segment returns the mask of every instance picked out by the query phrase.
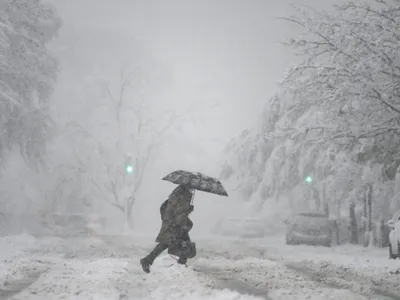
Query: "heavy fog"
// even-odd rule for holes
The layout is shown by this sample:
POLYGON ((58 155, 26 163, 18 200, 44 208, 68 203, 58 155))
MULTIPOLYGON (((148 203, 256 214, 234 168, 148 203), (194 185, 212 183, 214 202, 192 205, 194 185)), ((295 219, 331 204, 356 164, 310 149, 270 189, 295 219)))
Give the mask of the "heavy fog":
MULTIPOLYGON (((289 49, 280 43, 290 36, 294 30, 292 24, 276 18, 290 14, 289 2, 248 1, 245 6, 241 1, 97 1, 58 1, 54 2, 64 22, 59 38, 54 42, 55 52, 62 60, 61 77, 58 84, 59 88, 57 114, 62 118, 66 118, 64 104, 77 111, 82 111, 82 100, 63 99, 62 85, 67 85, 73 90, 75 86, 78 92, 96 84, 96 80, 103 79, 112 82, 117 81, 119 69, 128 62, 134 67, 139 64, 148 75, 150 82, 155 78, 161 85, 150 87, 151 91, 146 91, 144 86, 138 86, 146 102, 149 116, 157 119, 157 126, 163 126, 166 118, 175 112, 185 116, 184 120, 178 119, 154 151, 146 170, 145 179, 138 195, 134 210, 134 225, 141 230, 155 233, 159 226, 158 210, 160 203, 168 196, 174 185, 160 180, 166 174, 177 169, 185 169, 202 172, 218 177, 222 151, 228 140, 247 127, 253 126, 254 122, 268 97, 276 91, 276 83, 294 59, 289 49), (157 118, 160 113, 164 118, 157 118)), ((224 198, 200 192, 195 195, 194 232, 208 231, 214 220, 242 210, 234 191, 229 191, 230 197, 224 198)), ((94 100, 81 115, 85 118, 97 108, 94 100)), ((112 213, 108 206, 104 212, 112 213)), ((304 2, 314 5, 317 1, 304 2)), ((119 219, 116 211, 116 223, 119 219)))
POLYGON ((294 1, 234 0, 0 0, 0 299, 281 299, 289 300, 310 299, 399 299, 400 253, 400 32, 400 2, 396 0, 300 0, 294 1))
MULTIPOLYGON (((230 139, 240 134, 242 130, 256 126, 260 113, 271 96, 278 91, 277 82, 281 80, 286 70, 298 60, 291 49, 280 43, 297 34, 299 29, 293 24, 278 18, 291 15, 293 10, 287 1, 197 1, 54 0, 49 2, 55 6, 62 22, 58 35, 49 43, 49 48, 59 62, 59 72, 48 108, 56 129, 43 160, 44 164, 38 172, 26 164, 17 152, 11 154, 3 164, 2 185, 4 199, 14 199, 4 205, 6 211, 41 214, 51 212, 68 213, 99 214, 107 218, 107 230, 123 231, 123 212, 117 206, 113 184, 117 184, 116 173, 125 172, 127 154, 133 158, 133 173, 124 175, 127 181, 142 176, 135 193, 130 229, 155 234, 159 226, 159 206, 175 186, 160 179, 170 172, 179 169, 204 172, 208 175, 218 177, 225 154, 224 149, 230 139), (122 99, 121 106, 116 105, 122 99)), ((194 232, 206 233, 223 216, 253 214, 242 195, 238 195, 235 185, 223 181, 229 194, 229 198, 198 192, 195 199, 194 232)), ((318 8, 330 7, 330 3, 313 0, 295 1, 318 8)), ((121 185, 118 189, 120 201, 126 195, 121 185)))

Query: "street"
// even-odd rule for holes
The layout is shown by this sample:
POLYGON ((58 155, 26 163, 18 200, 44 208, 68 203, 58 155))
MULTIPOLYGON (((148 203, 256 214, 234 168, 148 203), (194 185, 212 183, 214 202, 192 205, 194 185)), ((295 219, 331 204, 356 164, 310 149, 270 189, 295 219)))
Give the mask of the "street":
MULTIPOLYGON (((400 275, 395 271, 400 269, 400 260, 390 261, 391 269, 382 269, 383 274, 371 276, 367 265, 362 269, 349 266, 344 268, 326 259, 335 251, 335 257, 340 257, 336 249, 327 249, 305 246, 279 246, 278 238, 265 241, 249 240, 234 240, 210 238, 197 240, 198 254, 187 267, 179 265, 168 254, 164 254, 157 259, 150 274, 143 273, 138 261, 153 245, 150 238, 143 237, 109 236, 78 238, 33 237, 26 235, 8 239, 0 244, 3 250, 0 270, 0 299, 100 299, 238 299, 242 300, 257 299, 350 299, 354 300, 371 299, 383 300, 400 299, 400 275)), ((353 248, 346 251, 341 249, 341 259, 351 259, 353 248)), ((374 249, 364 255, 366 261, 374 257, 374 249)), ((381 272, 377 267, 372 266, 375 272, 381 272)))

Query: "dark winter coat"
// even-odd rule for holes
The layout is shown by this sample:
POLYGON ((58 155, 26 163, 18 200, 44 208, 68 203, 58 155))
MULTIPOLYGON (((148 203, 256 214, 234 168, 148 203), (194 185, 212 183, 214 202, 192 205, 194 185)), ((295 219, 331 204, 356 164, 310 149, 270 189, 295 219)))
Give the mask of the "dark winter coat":
MULTIPOLYGON (((163 221, 165 217, 165 214, 168 203, 168 199, 164 201, 160 207, 160 212, 162 222, 163 221)), ((188 217, 187 224, 187 232, 188 232, 192 229, 193 225, 193 223, 188 217)), ((193 205, 191 205, 190 208, 190 214, 193 210, 193 205)))
POLYGON ((171 194, 166 202, 165 201, 160 209, 162 219, 162 223, 160 231, 155 241, 159 243, 169 244, 173 243, 182 236, 189 232, 193 225, 192 221, 188 218, 192 208, 190 204, 192 196, 192 194, 186 187, 182 186, 178 186, 171 194))

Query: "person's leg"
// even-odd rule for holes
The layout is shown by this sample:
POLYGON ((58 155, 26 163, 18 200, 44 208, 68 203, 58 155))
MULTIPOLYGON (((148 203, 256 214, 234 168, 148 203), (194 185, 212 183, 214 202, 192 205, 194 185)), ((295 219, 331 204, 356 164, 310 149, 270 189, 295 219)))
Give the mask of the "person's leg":
POLYGON ((144 258, 140 260, 141 265, 144 272, 149 273, 150 273, 150 267, 153 263, 156 258, 165 250, 168 248, 168 245, 161 243, 160 243, 155 246, 155 247, 151 252, 151 253, 144 258))

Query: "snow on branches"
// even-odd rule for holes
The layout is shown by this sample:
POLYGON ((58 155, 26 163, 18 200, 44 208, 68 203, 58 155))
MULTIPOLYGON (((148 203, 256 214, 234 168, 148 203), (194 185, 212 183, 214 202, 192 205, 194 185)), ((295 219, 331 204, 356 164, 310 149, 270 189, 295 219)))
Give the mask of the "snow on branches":
POLYGON ((6 150, 16 146, 20 147, 21 153, 25 159, 34 165, 38 163, 44 150, 43 146, 51 133, 51 121, 46 111, 57 75, 57 59, 46 49, 46 44, 55 37, 61 25, 61 21, 57 15, 53 7, 38 0, 5 0, 0 2, 0 126, 2 130, 0 134, 0 156, 4 155, 6 150))
POLYGON ((400 6, 396 3, 379 1, 376 5, 358 4, 351 2, 336 6, 335 13, 322 13, 298 8, 295 16, 286 19, 297 24, 303 28, 303 33, 297 38, 289 40, 287 44, 305 59, 302 63, 290 69, 282 83, 284 89, 298 95, 296 104, 302 106, 313 106, 324 112, 323 127, 338 138, 367 138, 394 132, 398 134, 400 117, 399 87, 400 69, 400 32, 398 28, 400 21, 400 6))
POLYGON ((288 41, 287 45, 303 58, 302 62, 289 70, 281 84, 282 90, 278 95, 269 100, 261 117, 261 125, 251 133, 251 141, 240 137, 236 139, 234 147, 230 147, 229 160, 225 165, 230 167, 229 179, 239 174, 246 174, 237 184, 245 196, 255 197, 259 195, 266 201, 284 196, 294 205, 296 201, 305 202, 310 201, 311 191, 316 189, 325 202, 332 204, 358 201, 367 184, 373 184, 377 196, 375 205, 388 209, 387 200, 393 195, 391 185, 400 164, 400 42, 400 6, 398 2, 378 1, 372 4, 361 4, 350 2, 336 6, 332 12, 320 12, 312 9, 296 8, 293 16, 285 19, 302 27, 301 35, 288 41), (246 161, 253 157, 265 157, 253 164, 246 161), (256 184, 247 180, 248 174, 257 179, 256 184), (364 175, 373 169, 373 177, 364 175), (305 180, 309 175, 313 178, 312 183, 305 180), (252 146, 257 148, 254 154, 251 150, 252 146))

